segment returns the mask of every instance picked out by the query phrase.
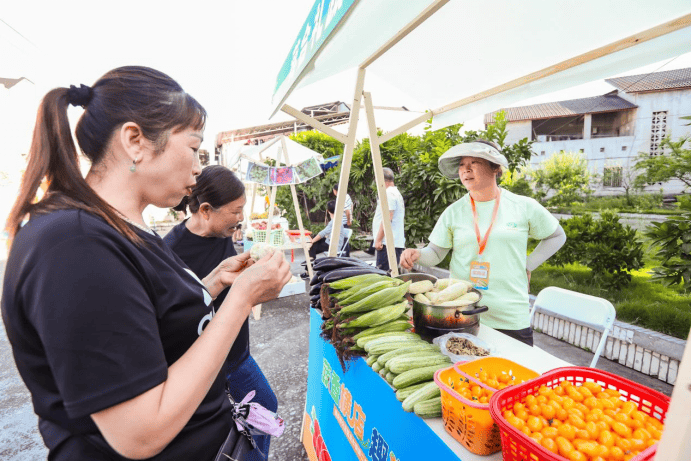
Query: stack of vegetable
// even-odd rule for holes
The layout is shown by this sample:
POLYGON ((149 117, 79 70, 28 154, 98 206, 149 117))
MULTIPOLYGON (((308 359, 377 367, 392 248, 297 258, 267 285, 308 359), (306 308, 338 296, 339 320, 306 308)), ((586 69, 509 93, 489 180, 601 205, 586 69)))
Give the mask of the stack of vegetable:
POLYGON ((424 304, 447 307, 460 307, 472 304, 479 301, 480 297, 478 293, 469 290, 473 287, 472 283, 468 281, 447 278, 445 279, 439 279, 435 282, 424 280, 411 284, 409 291, 416 301, 424 304))
POLYGON ((322 308, 322 337, 334 346, 344 371, 348 360, 360 356, 367 357, 367 363, 397 390, 397 397, 406 411, 414 412, 421 417, 437 417, 441 415, 441 391, 433 380, 435 370, 450 366, 451 360, 440 352, 439 346, 430 344, 408 330, 412 327, 408 313, 409 303, 405 296, 412 285, 399 279, 389 277, 385 273, 350 258, 324 258, 315 262, 316 275, 311 282, 312 307, 322 308))

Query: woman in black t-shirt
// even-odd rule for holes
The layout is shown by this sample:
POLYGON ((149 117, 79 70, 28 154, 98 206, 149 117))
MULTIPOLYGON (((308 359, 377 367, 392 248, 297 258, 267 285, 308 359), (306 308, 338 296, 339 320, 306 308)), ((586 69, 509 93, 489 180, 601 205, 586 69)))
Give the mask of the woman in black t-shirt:
MULTIPOLYGON (((206 167, 198 177, 196 185, 191 192, 174 210, 185 212, 189 208, 191 217, 174 227, 163 239, 197 276, 206 277, 223 263, 241 265, 250 260, 248 251, 237 257, 232 237, 243 218, 243 210, 246 202, 244 185, 233 172, 223 166, 215 165, 206 167)), ((246 319, 228 356, 225 371, 228 389, 235 400, 240 401, 252 390, 257 391, 253 401, 276 413, 278 405, 276 397, 263 373, 249 352, 249 320, 246 319)), ((246 456, 246 461, 267 459, 270 442, 270 436, 255 436, 258 448, 246 456)), ((225 288, 213 302, 217 311, 220 307, 229 290, 225 288)))
POLYGON ((118 460, 127 458, 165 460, 213 460, 234 426, 224 388, 224 376, 219 372, 252 306, 275 298, 290 277, 288 265, 279 252, 253 264, 226 264, 201 281, 144 222, 141 211, 148 205, 172 207, 193 189, 200 169, 197 155, 206 118, 204 108, 167 75, 149 68, 132 66, 109 71, 92 86, 53 89, 41 101, 27 166, 18 197, 7 221, 12 243, 2 293, 2 316, 19 372, 30 392, 50 460, 118 460), (67 115, 68 104, 85 107, 75 131, 79 146, 92 165, 86 178, 82 177, 67 115), (232 283, 232 287, 218 313, 211 300, 232 283), (36 203, 33 199, 42 180, 48 185, 44 197, 36 203))

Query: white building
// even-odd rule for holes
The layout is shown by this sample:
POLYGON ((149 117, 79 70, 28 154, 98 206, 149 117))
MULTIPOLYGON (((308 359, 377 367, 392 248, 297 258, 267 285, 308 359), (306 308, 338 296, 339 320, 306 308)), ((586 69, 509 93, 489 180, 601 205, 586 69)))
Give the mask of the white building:
MULTIPOLYGON (((674 141, 682 136, 691 136, 690 122, 680 118, 691 115, 691 68, 676 70, 608 79, 604 80, 615 87, 613 91, 602 96, 503 109, 506 113, 508 135, 505 143, 513 143, 523 138, 534 140, 531 166, 535 167, 553 154, 561 151, 580 152, 586 157, 591 172, 601 176, 603 182, 595 194, 602 195, 623 193, 622 185, 632 178, 635 173, 632 168, 639 153, 651 155, 664 155, 659 143, 668 134, 674 141)), ((684 184, 676 179, 667 183, 648 186, 645 190, 675 194, 684 191, 684 184)), ((493 123, 495 112, 485 115, 485 125, 493 123)))

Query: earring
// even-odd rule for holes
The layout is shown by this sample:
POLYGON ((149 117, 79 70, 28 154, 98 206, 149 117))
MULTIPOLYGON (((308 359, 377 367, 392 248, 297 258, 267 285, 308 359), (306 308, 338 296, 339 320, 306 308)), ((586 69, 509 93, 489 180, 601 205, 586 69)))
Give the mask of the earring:
POLYGON ((133 160, 132 165, 132 167, 131 165, 129 169, 131 173, 136 171, 136 160, 133 160))

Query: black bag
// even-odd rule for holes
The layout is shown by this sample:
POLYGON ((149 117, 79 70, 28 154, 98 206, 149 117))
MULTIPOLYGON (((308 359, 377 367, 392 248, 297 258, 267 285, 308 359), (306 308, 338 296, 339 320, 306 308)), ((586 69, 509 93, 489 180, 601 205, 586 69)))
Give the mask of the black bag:
POLYGON ((213 461, 242 461, 247 453, 254 449, 254 442, 250 434, 246 431, 238 431, 233 423, 233 427, 213 461))

